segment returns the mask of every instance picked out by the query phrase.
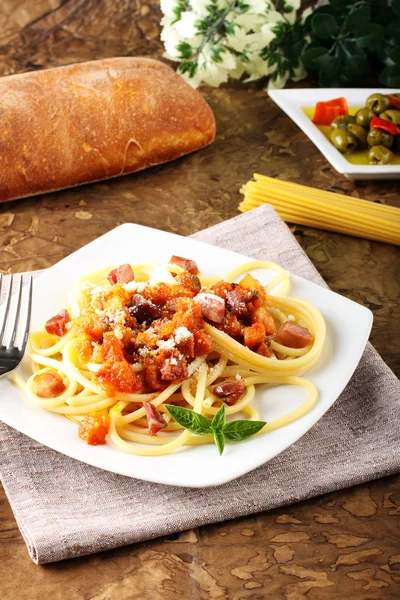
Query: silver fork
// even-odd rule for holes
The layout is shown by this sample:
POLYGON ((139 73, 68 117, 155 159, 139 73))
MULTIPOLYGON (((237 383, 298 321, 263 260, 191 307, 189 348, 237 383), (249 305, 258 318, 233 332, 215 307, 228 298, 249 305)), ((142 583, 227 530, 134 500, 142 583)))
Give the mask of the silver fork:
MULTIPOLYGON (((30 277, 28 289, 28 296, 27 305, 24 311, 25 315, 21 315, 21 309, 23 290, 23 279, 21 274, 19 281, 17 295, 17 303, 13 318, 11 315, 11 301, 13 285, 13 275, 10 276, 3 319, 0 323, 0 377, 8 374, 18 367, 24 355, 26 349, 29 335, 31 315, 32 295, 32 284, 33 278, 30 277), (24 327, 20 343, 17 346, 16 341, 18 330, 18 325, 22 319, 24 322, 24 327), (6 329, 12 328, 11 334, 7 346, 5 345, 6 329)), ((4 276, 0 273, 0 299, 4 282, 4 276)))

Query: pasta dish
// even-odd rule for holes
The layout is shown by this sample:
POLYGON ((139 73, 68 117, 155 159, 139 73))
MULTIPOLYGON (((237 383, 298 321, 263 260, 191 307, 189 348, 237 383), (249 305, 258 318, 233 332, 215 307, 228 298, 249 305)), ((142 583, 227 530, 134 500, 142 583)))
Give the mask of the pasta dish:
MULTIPOLYGON (((33 402, 44 409, 64 415, 77 423, 80 438, 88 444, 105 444, 108 438, 123 451, 142 456, 164 455, 182 446, 213 443, 213 424, 209 432, 200 425, 197 434, 181 420, 172 416, 181 408, 205 423, 219 414, 221 406, 229 421, 240 416, 247 421, 261 423, 255 433, 263 433, 280 427, 306 414, 317 402, 318 394, 314 384, 300 376, 319 360, 325 339, 325 322, 319 311, 306 301, 289 297, 290 274, 281 267, 268 261, 254 261, 238 266, 220 278, 201 275, 195 261, 173 255, 167 264, 161 265, 150 261, 102 269, 80 278, 71 290, 67 307, 48 320, 42 330, 31 332, 29 354, 33 373, 26 383, 18 374, 13 377, 33 402), (267 423, 259 422, 259 414, 253 403, 256 387, 261 384, 301 386, 307 390, 307 397, 298 408, 267 423), (257 269, 274 270, 274 277, 266 287, 249 273, 257 269)), ((229 441, 244 439, 230 436, 229 441)))

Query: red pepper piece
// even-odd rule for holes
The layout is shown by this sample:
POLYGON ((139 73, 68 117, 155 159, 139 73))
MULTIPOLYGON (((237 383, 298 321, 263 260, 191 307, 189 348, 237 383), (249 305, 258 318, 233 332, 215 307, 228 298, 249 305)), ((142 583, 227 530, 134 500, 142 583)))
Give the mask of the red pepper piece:
POLYGON ((318 102, 316 106, 313 119, 313 123, 317 125, 330 125, 336 117, 348 114, 348 107, 346 99, 343 97, 323 102, 318 102))
POLYGON ((397 109, 400 109, 400 98, 396 96, 390 94, 386 94, 386 96, 390 101, 391 102, 393 107, 397 109))
POLYGON ((374 116, 371 121, 371 128, 383 130, 393 135, 400 135, 400 126, 397 125, 389 120, 374 116))

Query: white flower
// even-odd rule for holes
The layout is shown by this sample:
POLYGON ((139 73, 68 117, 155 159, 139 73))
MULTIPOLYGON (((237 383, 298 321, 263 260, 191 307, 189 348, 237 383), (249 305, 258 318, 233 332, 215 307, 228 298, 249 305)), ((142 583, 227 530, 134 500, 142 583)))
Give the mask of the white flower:
POLYGON ((296 11, 300 8, 301 4, 301 0, 286 0, 286 4, 290 6, 296 11))
POLYGON ((268 83, 267 89, 279 89, 284 87, 289 78, 289 74, 287 71, 285 74, 281 76, 277 75, 276 79, 272 78, 271 77, 268 83))
POLYGON ((178 4, 177 0, 160 0, 160 7, 163 14, 170 17, 175 16, 174 10, 178 5, 178 4))
POLYGON ((181 59, 181 55, 177 48, 177 42, 173 40, 168 40, 164 42, 164 46, 166 51, 164 54, 164 57, 174 61, 180 61, 181 59))
POLYGON ((234 35, 227 35, 226 42, 227 46, 238 52, 242 52, 247 44, 247 37, 245 29, 242 27, 236 27, 234 35))
POLYGON ((190 0, 190 4, 192 9, 196 14, 197 15, 203 18, 209 14, 208 10, 207 10, 210 5, 209 0, 190 0))
POLYGON ((301 17, 302 22, 304 22, 311 13, 312 15, 313 10, 310 6, 309 8, 307 8, 302 12, 301 17))
POLYGON ((249 5, 248 13, 253 13, 258 14, 265 13, 269 7, 271 3, 266 0, 245 0, 245 4, 249 5))
POLYGON ((204 71, 203 76, 203 81, 209 85, 213 87, 219 87, 220 84, 228 81, 228 70, 225 69, 214 63, 208 63, 204 71))
POLYGON ((252 31, 256 31, 266 22, 266 17, 262 15, 251 14, 249 13, 238 15, 228 15, 227 21, 231 21, 236 23, 243 28, 247 32, 252 31))
POLYGON ((197 15, 192 12, 186 11, 182 13, 181 18, 176 24, 176 30, 178 34, 185 38, 191 38, 195 36, 197 32, 196 22, 199 20, 197 15))
MULTIPOLYGON (((268 19, 268 22, 273 24, 284 20, 281 13, 278 12, 272 9, 273 10, 269 10, 267 15, 268 19)), ((287 17, 287 13, 285 16, 287 17)))
POLYGON ((303 65, 300 62, 300 65, 295 69, 294 70, 294 76, 292 76, 292 80, 295 81, 299 81, 303 79, 307 76, 307 73, 303 65))

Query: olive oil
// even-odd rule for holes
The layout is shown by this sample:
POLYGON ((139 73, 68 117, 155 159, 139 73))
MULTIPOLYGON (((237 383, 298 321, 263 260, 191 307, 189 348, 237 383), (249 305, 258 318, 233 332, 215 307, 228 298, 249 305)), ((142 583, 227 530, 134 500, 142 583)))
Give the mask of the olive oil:
MULTIPOLYGON (((368 150, 361 150, 348 154, 343 154, 344 158, 349 162, 353 164, 362 165, 366 165, 371 166, 368 161, 368 150)), ((330 142, 331 126, 325 126, 315 125, 324 135, 330 142)), ((314 108, 308 107, 303 107, 302 111, 312 120, 314 113, 314 108)), ((390 162, 390 165, 400 165, 400 156, 397 154, 395 154, 393 161, 390 162)), ((354 115, 358 111, 360 107, 349 107, 349 114, 354 115)), ((373 165, 378 167, 380 165, 373 165)))

